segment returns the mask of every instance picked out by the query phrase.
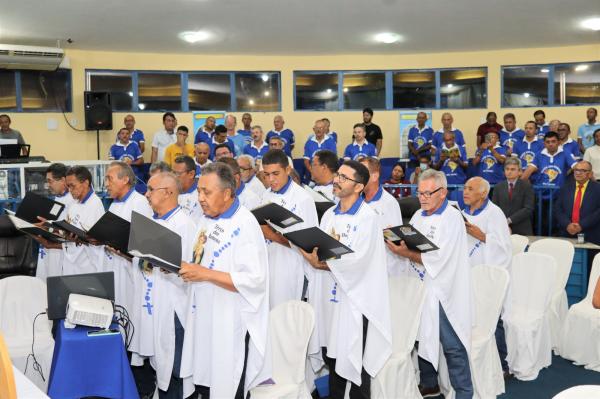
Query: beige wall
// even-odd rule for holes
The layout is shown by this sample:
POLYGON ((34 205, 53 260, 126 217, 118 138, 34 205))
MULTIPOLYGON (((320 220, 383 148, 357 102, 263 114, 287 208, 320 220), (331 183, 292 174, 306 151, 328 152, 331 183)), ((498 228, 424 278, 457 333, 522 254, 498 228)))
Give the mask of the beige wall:
MULTIPOLYGON (((314 56, 221 56, 133 53, 126 53, 72 50, 67 52, 72 70, 73 88, 73 112, 66 115, 69 120, 77 119, 76 127, 81 129, 84 125, 83 104, 83 93, 85 89, 85 69, 178 70, 281 70, 282 113, 286 120, 286 125, 296 133, 297 146, 293 156, 300 157, 305 139, 311 133, 314 119, 327 117, 331 120, 333 129, 341 135, 337 150, 341 151, 349 143, 352 125, 361 120, 360 112, 351 111, 335 112, 294 112, 293 107, 293 70, 365 70, 488 66, 488 109, 497 111, 500 116, 508 111, 516 114, 519 125, 532 117, 533 108, 500 108, 500 70, 502 65, 572 62, 600 60, 600 44, 597 45, 473 52, 375 56, 353 55, 314 56)), ((68 127, 62 115, 57 113, 14 113, 12 127, 22 132, 27 142, 32 145, 33 153, 45 155, 49 159, 96 159, 96 145, 95 132, 76 132, 68 127), (59 129, 52 131, 47 129, 47 119, 57 119, 59 129)), ((398 156, 399 128, 399 111, 376 111, 373 121, 381 126, 384 134, 383 157, 398 156)), ((465 132, 469 154, 473 153, 475 132, 486 113, 486 109, 471 110, 452 110, 455 120, 455 126, 465 132)), ((585 120, 585 107, 547 107, 546 112, 547 120, 558 119, 569 122, 574 130, 585 120)), ((150 160, 150 144, 155 131, 161 128, 161 113, 135 113, 138 127, 145 132, 147 144, 145 159, 150 160)), ((253 122, 270 129, 274 113, 253 113, 253 122)), ((113 141, 114 133, 101 132, 101 157, 106 160, 108 150, 113 141)), ((192 126, 191 113, 176 113, 179 123, 192 126)), ((442 110, 433 111, 434 127, 439 128, 442 110)), ((115 128, 119 127, 125 114, 117 113, 113 115, 115 128)))

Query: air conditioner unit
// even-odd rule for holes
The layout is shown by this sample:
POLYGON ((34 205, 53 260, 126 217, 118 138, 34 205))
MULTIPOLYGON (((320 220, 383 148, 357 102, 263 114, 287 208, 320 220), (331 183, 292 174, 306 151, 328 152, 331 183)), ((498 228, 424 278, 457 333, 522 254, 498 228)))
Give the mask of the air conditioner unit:
POLYGON ((61 48, 16 45, 0 44, 0 69, 15 69, 38 70, 56 70, 64 59, 64 52, 61 48))

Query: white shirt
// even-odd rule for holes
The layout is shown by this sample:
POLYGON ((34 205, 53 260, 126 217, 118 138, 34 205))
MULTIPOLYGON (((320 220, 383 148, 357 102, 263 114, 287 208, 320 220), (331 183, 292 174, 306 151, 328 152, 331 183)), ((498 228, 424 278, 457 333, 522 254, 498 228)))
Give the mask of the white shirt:
POLYGON ((260 199, 266 190, 265 186, 263 184, 256 175, 253 175, 253 177, 245 183, 247 187, 255 193, 260 199))
POLYGON ((261 201, 260 197, 253 192, 243 181, 240 185, 236 192, 236 196, 239 200, 241 204, 249 210, 256 208, 261 205, 261 201))
MULTIPOLYGON (((281 303, 291 300, 301 300, 304 281, 304 269, 310 267, 296 248, 291 248, 266 240, 269 258, 270 294, 270 307, 272 308, 281 303)), ((287 209, 301 218, 303 222, 296 224, 285 229, 284 232, 290 232, 311 227, 317 226, 318 222, 315 204, 309 194, 301 187, 289 178, 285 186, 278 192, 274 192, 269 188, 261 198, 261 204, 275 203, 287 209)))
POLYGON ((196 180, 193 185, 186 191, 178 195, 178 202, 182 209, 187 215, 191 217, 193 222, 196 223, 198 222, 203 213, 203 212, 198 200, 198 194, 197 187, 198 183, 196 180))
POLYGON ((155 133, 152 143, 152 147, 158 149, 157 161, 163 161, 164 157, 165 149, 171 144, 175 143, 177 139, 176 138, 176 133, 174 132, 170 134, 164 129, 163 129, 155 133))
POLYGON ((594 145, 585 150, 583 157, 584 160, 590 162, 592 166, 593 175, 596 180, 600 180, 600 146, 594 145))
POLYGON ((336 203, 340 202, 339 201, 339 198, 333 195, 333 182, 328 183, 330 184, 324 185, 320 185, 316 184, 311 188, 315 191, 319 192, 324 195, 327 199, 336 203))
MULTIPOLYGON (((270 377, 270 367, 264 368, 267 343, 269 307, 268 302, 268 256, 261 229, 254 216, 236 199, 230 208, 217 218, 201 217, 197 231, 190 244, 194 251, 193 262, 214 270, 229 273, 237 292, 233 292, 208 282, 189 283, 184 345, 182 353, 181 374, 183 378, 191 377, 193 384, 210 387, 211 398, 233 398, 240 380, 244 363, 245 335, 250 334, 244 392, 244 398, 248 391, 270 377)), ((186 384, 185 397, 193 392, 194 386, 186 384)))
POLYGON ((441 304, 455 332, 468 353, 470 353, 472 321, 474 310, 471 282, 471 269, 468 256, 467 237, 466 229, 460 212, 446 202, 432 215, 427 215, 422 211, 417 211, 411 219, 410 223, 436 245, 440 249, 422 254, 423 266, 407 260, 411 269, 423 276, 425 288, 425 296, 418 336, 419 346, 418 351, 420 356, 430 362, 437 369, 439 358, 440 339, 439 334, 439 305, 441 304))
MULTIPOLYGON (((46 280, 47 277, 58 276, 63 274, 62 267, 63 257, 63 253, 62 249, 52 249, 46 248, 41 245, 39 245, 38 259, 36 271, 36 277, 46 280)), ((57 220, 64 220, 67 214, 69 206, 76 201, 75 200, 68 190, 62 195, 56 196, 53 200, 65 205, 65 207, 59 216, 57 220)))
POLYGON ((469 257, 471 266, 481 265, 480 264, 501 266, 507 268, 509 267, 512 259, 512 243, 510 237, 510 230, 505 216, 501 209, 488 199, 484 204, 471 215, 469 206, 466 206, 462 213, 468 221, 476 226, 486 234, 486 240, 483 242, 468 234, 467 235, 469 257))

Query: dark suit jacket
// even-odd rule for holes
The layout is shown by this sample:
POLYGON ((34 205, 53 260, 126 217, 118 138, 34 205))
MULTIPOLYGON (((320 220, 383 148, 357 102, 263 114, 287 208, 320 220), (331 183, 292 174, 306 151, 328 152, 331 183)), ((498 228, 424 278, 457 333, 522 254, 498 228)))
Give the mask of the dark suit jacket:
MULTIPOLYGON (((584 194, 580 210, 580 224, 585 235, 585 241, 594 243, 600 245, 600 184, 590 180, 584 194)), ((575 195, 576 186, 575 181, 570 181, 563 186, 560 190, 555 201, 553 217, 556 221, 561 235, 573 238, 566 230, 567 225, 571 223, 571 219, 575 195)))
POLYGON ((510 226, 513 234, 528 235, 533 235, 532 222, 532 217, 535 205, 533 188, 529 182, 518 179, 513 189, 512 200, 509 200, 508 191, 508 182, 505 180, 497 184, 494 188, 491 202, 495 203, 512 222, 510 226))

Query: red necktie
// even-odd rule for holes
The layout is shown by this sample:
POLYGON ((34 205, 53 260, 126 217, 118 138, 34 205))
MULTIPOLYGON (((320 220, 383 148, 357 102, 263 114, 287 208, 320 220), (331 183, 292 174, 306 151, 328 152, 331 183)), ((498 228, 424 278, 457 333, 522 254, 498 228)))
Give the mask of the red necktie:
POLYGON ((514 183, 510 182, 512 183, 509 183, 509 190, 508 192, 509 200, 512 200, 512 196, 513 192, 514 183))
POLYGON ((577 192, 573 206, 572 213, 572 223, 579 223, 580 219, 580 210, 582 199, 582 192, 583 184, 578 184, 577 192))

